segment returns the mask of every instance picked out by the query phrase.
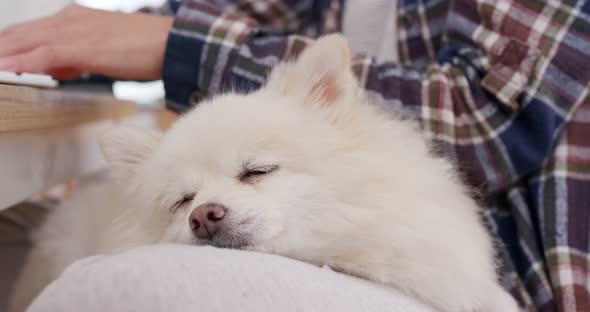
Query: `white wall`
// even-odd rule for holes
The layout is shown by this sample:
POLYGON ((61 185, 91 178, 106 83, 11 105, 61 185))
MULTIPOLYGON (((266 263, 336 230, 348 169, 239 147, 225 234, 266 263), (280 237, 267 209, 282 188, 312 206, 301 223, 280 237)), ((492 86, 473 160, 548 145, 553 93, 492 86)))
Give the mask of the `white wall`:
POLYGON ((128 12, 134 11, 143 6, 158 6, 165 2, 162 0, 77 0, 77 2, 83 5, 95 8, 110 10, 118 10, 128 12))
POLYGON ((0 0, 0 28, 3 28, 9 25, 26 20, 49 15, 57 11, 71 1, 67 0, 21 0, 17 1, 13 0, 0 0))

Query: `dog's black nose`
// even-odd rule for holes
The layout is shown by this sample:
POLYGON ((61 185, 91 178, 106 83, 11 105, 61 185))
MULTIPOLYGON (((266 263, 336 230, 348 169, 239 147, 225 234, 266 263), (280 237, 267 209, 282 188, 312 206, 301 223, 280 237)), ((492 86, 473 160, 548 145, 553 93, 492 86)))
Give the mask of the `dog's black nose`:
POLYGON ((224 217, 226 213, 226 209, 223 205, 212 203, 206 203, 195 208, 191 213, 189 217, 189 224, 195 236, 201 239, 212 239, 213 237, 218 231, 221 225, 221 221, 224 217))

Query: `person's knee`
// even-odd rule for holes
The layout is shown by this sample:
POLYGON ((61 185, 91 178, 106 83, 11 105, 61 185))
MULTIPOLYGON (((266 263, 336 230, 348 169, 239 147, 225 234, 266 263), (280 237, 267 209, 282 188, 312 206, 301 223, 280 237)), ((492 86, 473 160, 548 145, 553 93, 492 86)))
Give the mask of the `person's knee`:
POLYGON ((258 254, 241 251, 181 245, 161 245, 141 247, 116 255, 90 257, 76 262, 69 266, 60 277, 48 286, 32 304, 29 311, 126 311, 131 310, 154 311, 186 311, 186 307, 197 305, 208 311, 223 311, 242 308, 247 303, 239 301, 253 301, 252 295, 267 277, 267 273, 260 264, 267 262, 264 258, 270 257, 272 262, 283 258, 265 254, 258 254), (241 294, 228 302, 228 294, 241 294))
POLYGON ((274 255, 243 251, 181 245, 161 245, 140 248, 116 255, 87 258, 73 264, 34 301, 29 311, 33 312, 56 311, 167 311, 174 312, 196 307, 201 311, 309 311, 332 310, 379 311, 433 311, 416 301, 391 289, 372 283, 298 261, 274 255))

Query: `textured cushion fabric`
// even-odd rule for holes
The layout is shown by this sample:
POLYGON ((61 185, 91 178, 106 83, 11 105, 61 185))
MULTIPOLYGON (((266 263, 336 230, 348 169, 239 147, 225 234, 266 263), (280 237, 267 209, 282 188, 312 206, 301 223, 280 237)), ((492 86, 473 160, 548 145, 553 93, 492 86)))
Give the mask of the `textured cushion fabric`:
POLYGON ((433 312, 431 308, 393 289, 333 271, 326 267, 321 268, 305 263, 274 255, 252 252, 182 245, 159 245, 138 248, 116 255, 90 257, 74 263, 55 281, 46 288, 30 307, 29 312, 62 311, 112 311, 140 311, 144 312, 159 311, 257 311, 377 311, 400 312, 433 312))

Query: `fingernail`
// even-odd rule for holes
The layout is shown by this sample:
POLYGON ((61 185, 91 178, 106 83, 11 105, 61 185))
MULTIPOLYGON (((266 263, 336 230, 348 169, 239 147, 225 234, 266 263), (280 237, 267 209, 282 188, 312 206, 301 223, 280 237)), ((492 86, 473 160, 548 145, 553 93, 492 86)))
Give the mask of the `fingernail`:
POLYGON ((0 70, 3 71, 15 71, 16 69, 16 62, 14 59, 10 58, 0 58, 0 70))

